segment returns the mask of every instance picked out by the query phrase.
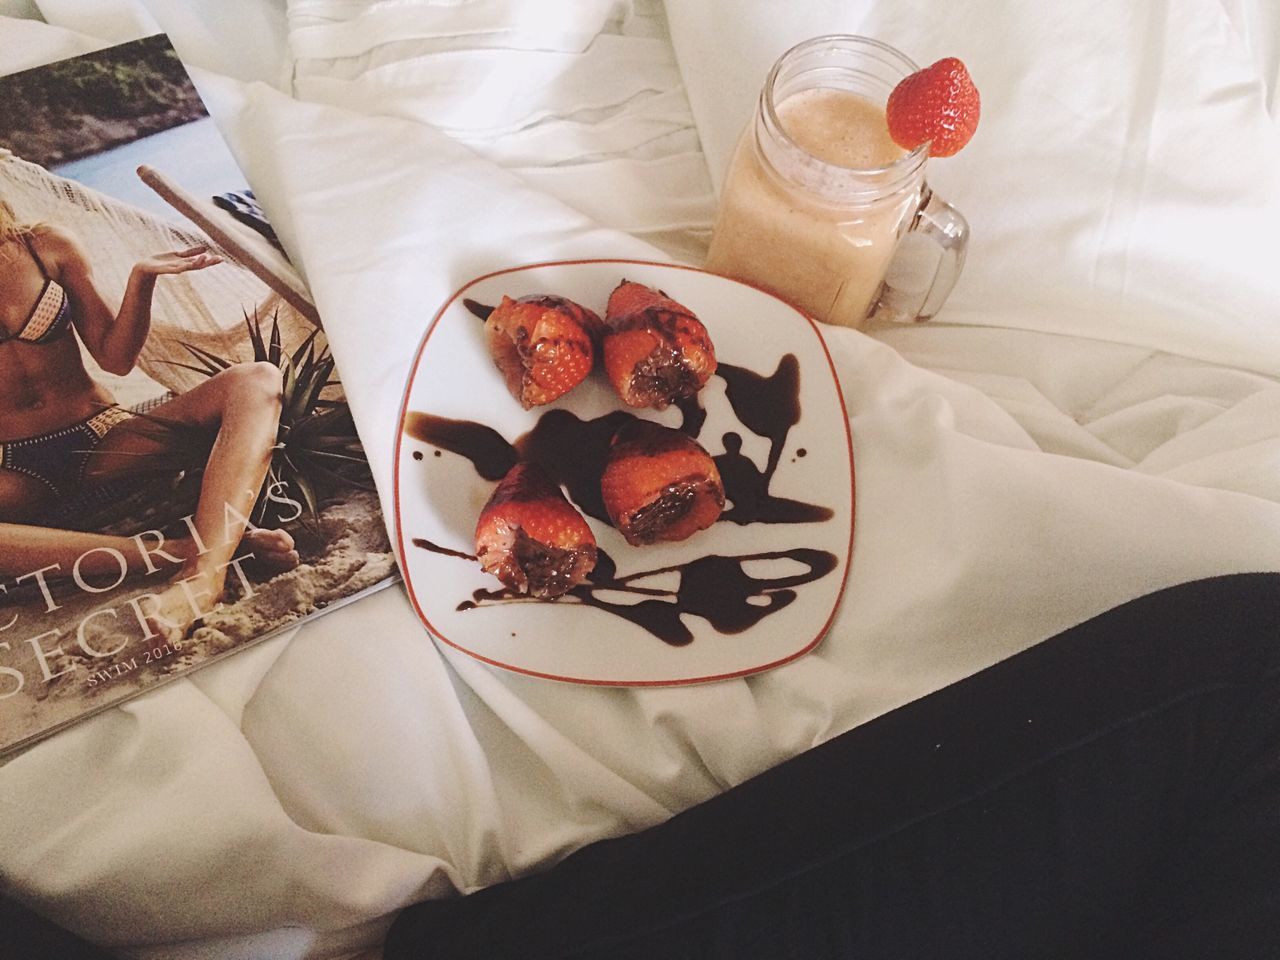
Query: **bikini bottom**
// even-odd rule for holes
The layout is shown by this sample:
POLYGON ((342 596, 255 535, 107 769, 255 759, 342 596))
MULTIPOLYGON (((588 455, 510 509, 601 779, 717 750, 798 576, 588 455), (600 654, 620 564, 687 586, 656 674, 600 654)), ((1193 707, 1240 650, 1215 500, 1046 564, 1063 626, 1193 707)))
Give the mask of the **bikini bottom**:
POLYGON ((121 423, 134 417, 134 413, 114 404, 79 422, 58 430, 32 437, 0 442, 0 470, 8 470, 37 479, 60 501, 81 489, 90 457, 110 430, 121 423))

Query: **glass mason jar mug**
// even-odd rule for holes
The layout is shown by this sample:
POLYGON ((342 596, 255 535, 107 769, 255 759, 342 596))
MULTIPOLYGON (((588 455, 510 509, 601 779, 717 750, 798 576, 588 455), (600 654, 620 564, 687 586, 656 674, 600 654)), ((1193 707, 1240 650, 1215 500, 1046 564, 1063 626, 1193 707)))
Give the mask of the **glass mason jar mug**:
POLYGON ((908 58, 886 44, 862 37, 835 35, 806 40, 783 55, 768 74, 755 114, 736 147, 723 186, 706 269, 766 289, 821 321, 857 327, 869 318, 909 321, 930 319, 939 309, 962 269, 969 227, 960 213, 933 194, 924 180, 928 144, 906 152, 890 140, 883 108, 896 84, 919 68, 908 58))

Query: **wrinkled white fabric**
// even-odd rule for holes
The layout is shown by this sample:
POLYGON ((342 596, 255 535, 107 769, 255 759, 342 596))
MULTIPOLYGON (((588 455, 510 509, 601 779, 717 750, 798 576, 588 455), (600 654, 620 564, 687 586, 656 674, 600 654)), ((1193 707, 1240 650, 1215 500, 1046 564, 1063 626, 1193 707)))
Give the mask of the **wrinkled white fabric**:
POLYGON ((42 65, 56 59, 92 52, 110 45, 110 41, 81 34, 24 18, 0 17, 0 48, 3 57, 4 73, 11 73, 42 65))
POLYGON ((679 82, 655 5, 540 3, 541 18, 491 0, 454 4, 296 0, 288 10, 297 84, 284 92, 198 73, 202 91, 314 291, 386 500, 396 413, 414 346, 438 304, 467 279, 504 265, 561 257, 697 255, 711 211, 671 215, 711 183, 681 172, 669 193, 655 173, 693 150, 686 83, 714 171, 742 121, 732 104, 754 97, 758 76, 794 32, 871 28, 921 60, 959 52, 977 75, 986 108, 980 139, 933 178, 976 226, 970 265, 942 324, 828 334, 856 441, 857 525, 849 589, 830 635, 810 656, 758 677, 690 688, 623 690, 557 684, 498 671, 430 643, 398 588, 361 601, 60 734, 0 768, 0 876, 26 900, 73 928, 144 958, 339 956, 372 944, 397 906, 545 866, 589 840, 647 826, 834 735, 978 670, 1125 599, 1187 578, 1280 566, 1280 397, 1276 277, 1218 234, 1257 237, 1253 173, 1280 168, 1258 48, 1232 42, 1223 24, 1266 21, 1240 4, 1237 22, 1177 0, 1162 5, 1164 31, 1125 31, 1129 13, 1081 0, 1052 18, 1017 3, 959 4, 926 18, 899 3, 782 8, 769 4, 671 3, 679 82), (1186 174, 1195 156, 1134 147, 1129 124, 1165 69, 1182 79, 1145 103, 1152 132, 1194 124, 1197 144, 1230 144, 1240 164, 1208 184, 1186 174), (494 63, 494 49, 515 49, 526 63, 552 45, 527 88, 506 78, 493 94, 431 93, 455 62, 494 63), (623 76, 598 79, 602 92, 663 88, 582 111, 593 77, 576 72, 597 36, 611 46, 644 40, 623 76), (1054 68, 1094 76, 1085 89, 1053 90, 1054 68), (1087 18, 1116 45, 1096 50, 1082 43, 1087 18), (1051 144, 1021 133, 1080 123, 1051 144), (1194 258, 1175 239, 1211 229, 1194 258), (1107 77, 1116 102, 1094 117, 1107 77), (1193 69, 1175 70, 1189 44, 1198 52, 1193 69), (998 17, 1002 47, 984 38, 998 17), (483 134, 507 126, 518 143, 483 134), (640 221, 649 199, 662 219, 640 221))
POLYGON ((658 0, 530 4, 512 0, 475 0, 458 4, 386 1, 356 4, 318 0, 293 0, 288 8, 294 54, 293 91, 302 99, 417 120, 431 125, 495 163, 518 173, 524 181, 607 227, 642 237, 673 258, 698 260, 714 210, 714 196, 658 0))

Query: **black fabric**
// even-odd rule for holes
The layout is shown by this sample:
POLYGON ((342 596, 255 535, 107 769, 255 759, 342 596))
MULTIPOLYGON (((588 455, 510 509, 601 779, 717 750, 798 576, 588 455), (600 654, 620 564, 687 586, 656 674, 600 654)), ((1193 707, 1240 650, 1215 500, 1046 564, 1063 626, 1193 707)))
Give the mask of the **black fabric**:
POLYGON ((384 946, 386 960, 596 958, 603 960, 899 958, 1280 958, 1280 574, 1244 574, 1183 584, 1124 604, 963 681, 849 732, 649 831, 588 846, 549 871, 458 899, 418 904, 399 915, 384 946))
POLYGON ((0 896, 0 960, 113 960, 114 955, 92 945, 66 931, 15 901, 0 896))

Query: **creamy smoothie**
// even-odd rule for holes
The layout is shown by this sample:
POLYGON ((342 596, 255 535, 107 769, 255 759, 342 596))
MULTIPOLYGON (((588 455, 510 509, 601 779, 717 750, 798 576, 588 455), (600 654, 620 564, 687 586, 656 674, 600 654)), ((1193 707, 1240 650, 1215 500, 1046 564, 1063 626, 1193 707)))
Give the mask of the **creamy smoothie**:
POLYGON ((923 177, 894 180, 892 190, 876 192, 875 185, 886 178, 874 172, 899 160, 905 152, 890 139, 883 108, 852 91, 814 86, 791 94, 776 105, 775 112, 784 134, 809 157, 785 150, 770 151, 772 164, 762 160, 756 143, 757 129, 749 128, 737 148, 726 177, 706 268, 769 290, 819 320, 851 326, 860 325, 873 306, 897 244, 919 202, 923 177))

